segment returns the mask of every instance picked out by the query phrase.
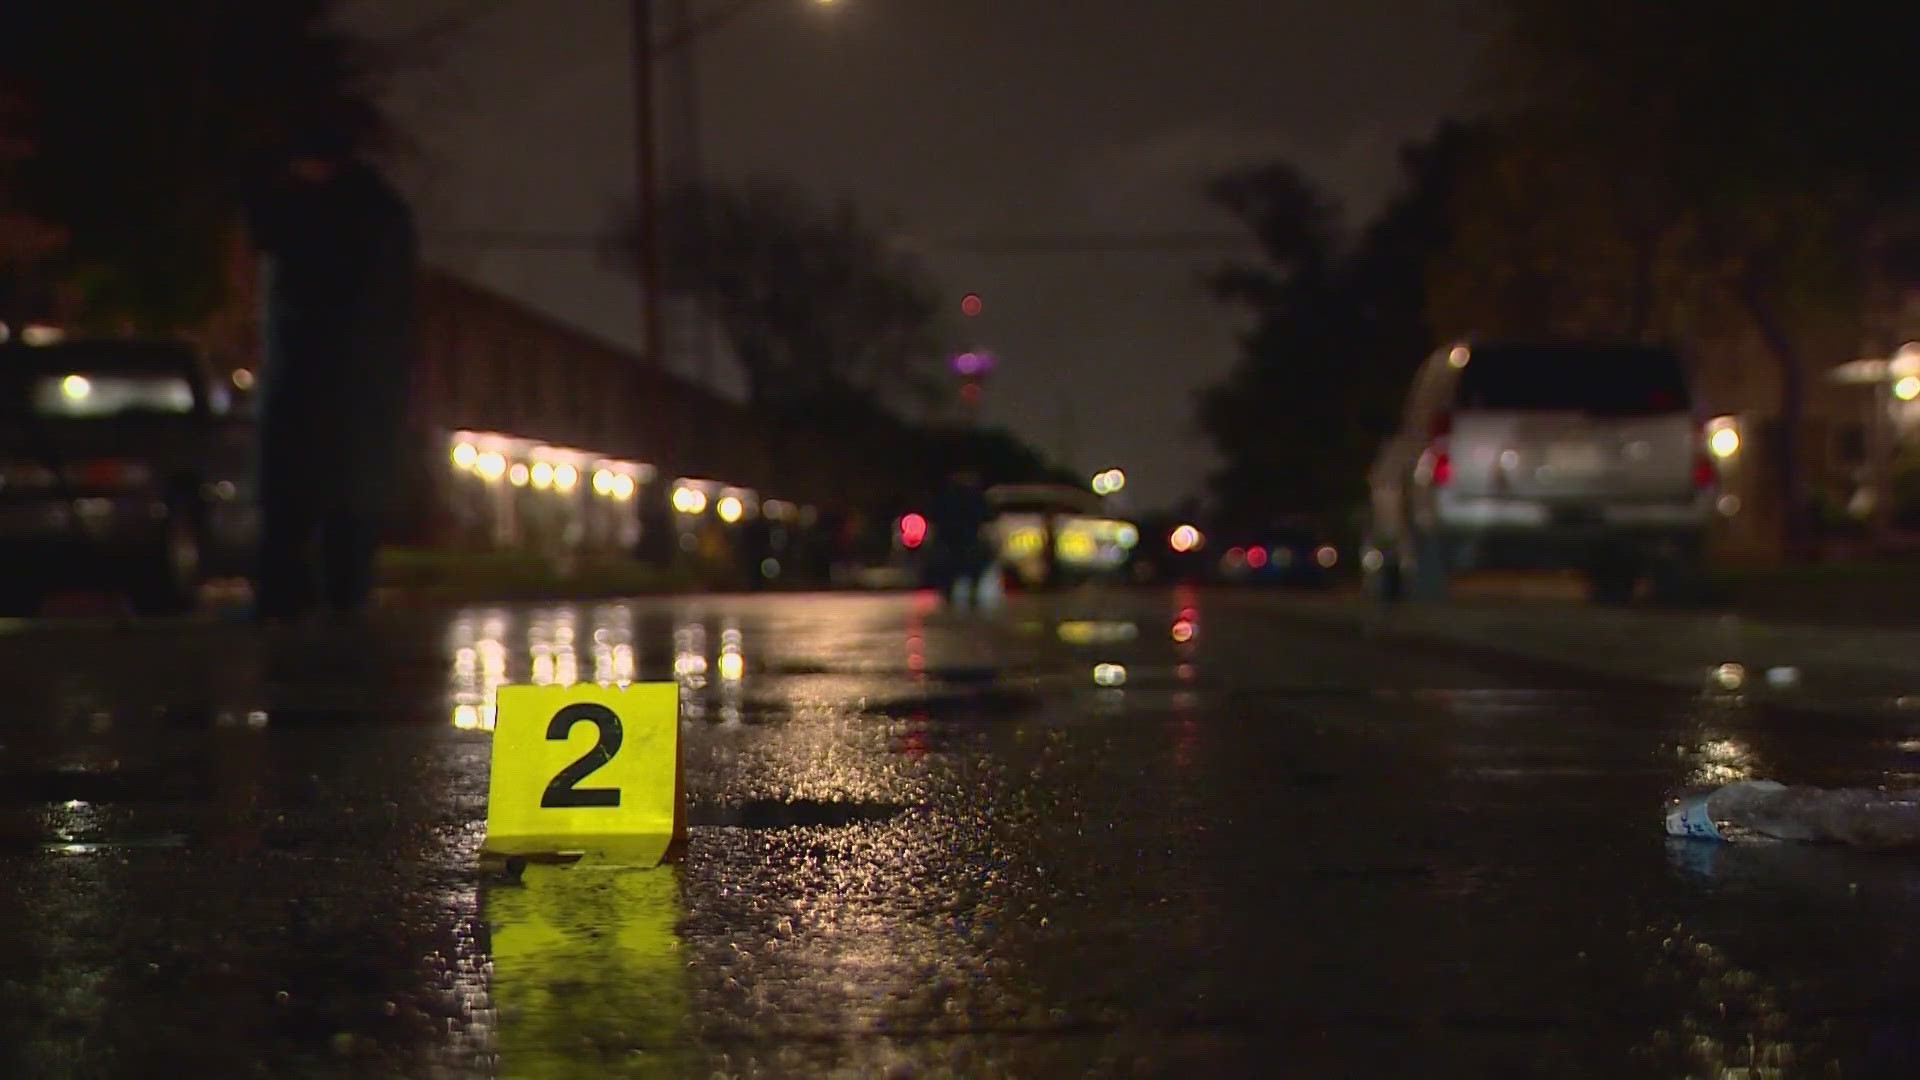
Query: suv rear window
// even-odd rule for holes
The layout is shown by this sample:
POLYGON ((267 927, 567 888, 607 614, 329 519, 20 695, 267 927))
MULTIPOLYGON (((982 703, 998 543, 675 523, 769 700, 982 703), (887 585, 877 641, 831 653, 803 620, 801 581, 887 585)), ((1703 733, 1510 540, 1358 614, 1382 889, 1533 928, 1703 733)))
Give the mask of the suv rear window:
POLYGON ((1462 410, 1517 411, 1570 411, 1609 416, 1644 416, 1688 411, 1691 406, 1685 373, 1678 355, 1671 350, 1647 347, 1487 346, 1474 348, 1456 386, 1455 405, 1462 410))

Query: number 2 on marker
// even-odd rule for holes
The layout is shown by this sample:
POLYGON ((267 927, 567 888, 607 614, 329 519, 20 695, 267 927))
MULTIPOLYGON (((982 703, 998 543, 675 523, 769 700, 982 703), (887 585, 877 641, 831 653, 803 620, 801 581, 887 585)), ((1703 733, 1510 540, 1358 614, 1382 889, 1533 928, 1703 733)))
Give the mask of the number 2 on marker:
POLYGON ((546 786, 539 804, 544 808, 598 807, 616 807, 620 805, 621 790, 617 787, 583 788, 575 786, 612 761, 622 745, 624 734, 619 716, 606 706, 589 703, 577 703, 566 706, 555 713, 547 727, 546 738, 550 741, 566 742, 575 726, 582 723, 592 723, 597 729, 598 739, 583 755, 561 770, 546 786))

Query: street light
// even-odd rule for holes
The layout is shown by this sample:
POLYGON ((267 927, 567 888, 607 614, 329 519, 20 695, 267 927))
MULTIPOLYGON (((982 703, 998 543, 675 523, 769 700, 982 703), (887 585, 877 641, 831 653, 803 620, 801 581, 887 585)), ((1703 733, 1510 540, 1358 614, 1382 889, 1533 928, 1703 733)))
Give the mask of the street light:
POLYGON ((1713 457, 1723 459, 1731 458, 1740 450, 1741 438, 1734 418, 1730 416, 1721 416, 1713 419, 1708 425, 1707 446, 1713 457))
POLYGON ((1095 494, 1103 496, 1115 494, 1124 488, 1126 480, 1125 475, 1120 469, 1114 468, 1095 475, 1092 480, 1092 489, 1095 494))

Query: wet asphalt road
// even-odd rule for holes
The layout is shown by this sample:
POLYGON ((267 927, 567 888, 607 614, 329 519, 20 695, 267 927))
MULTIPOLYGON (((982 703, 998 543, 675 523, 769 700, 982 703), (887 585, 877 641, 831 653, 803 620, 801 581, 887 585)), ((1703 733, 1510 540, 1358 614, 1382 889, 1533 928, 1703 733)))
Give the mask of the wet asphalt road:
POLYGON ((954 621, 918 597, 722 598, 403 615, 369 636, 254 635, 208 626, 12 625, 0 640, 0 1076, 770 1075, 1909 1076, 1920 1048, 1920 862, 1823 850, 1709 848, 1662 838, 1661 801, 1679 786, 1756 775, 1810 783, 1920 783, 1919 711, 1778 709, 1735 695, 1653 688, 1479 652, 1410 646, 1295 617, 1267 598, 1131 593, 1018 606, 997 628, 954 621), (488 760, 487 703, 498 682, 619 676, 681 680, 692 849, 684 867, 641 874, 534 866, 517 885, 478 872, 488 760))

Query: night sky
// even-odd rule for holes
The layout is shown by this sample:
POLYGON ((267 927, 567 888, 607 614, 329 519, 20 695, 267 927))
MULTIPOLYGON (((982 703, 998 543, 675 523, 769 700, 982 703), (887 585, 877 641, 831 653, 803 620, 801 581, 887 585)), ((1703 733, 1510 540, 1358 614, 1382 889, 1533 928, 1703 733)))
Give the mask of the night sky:
MULTIPOLYGON (((1299 162, 1356 211, 1368 211, 1392 189, 1397 146, 1465 107, 1473 49, 1459 0, 1151 0, 1133 4, 1067 0, 768 0, 698 46, 701 128, 706 165, 721 175, 780 170, 823 195, 847 193, 922 249, 951 297, 979 291, 987 312, 967 326, 999 359, 986 412, 1084 472, 1115 465, 1127 469, 1135 505, 1159 505, 1199 488, 1211 455, 1191 420, 1194 393, 1234 360, 1236 317, 1198 291, 1198 274, 1239 245, 1232 223, 1205 208, 1196 192, 1210 169, 1279 157, 1299 162)), ((392 107, 416 144, 397 166, 419 204, 431 259, 600 335, 629 345, 638 339, 634 285, 590 250, 631 188, 631 119, 625 0, 494 0, 483 15, 393 82, 392 107), (502 232, 538 238, 525 244, 475 236, 502 232)), ((350 21, 369 35, 389 40, 478 0, 357 0, 350 21)))

